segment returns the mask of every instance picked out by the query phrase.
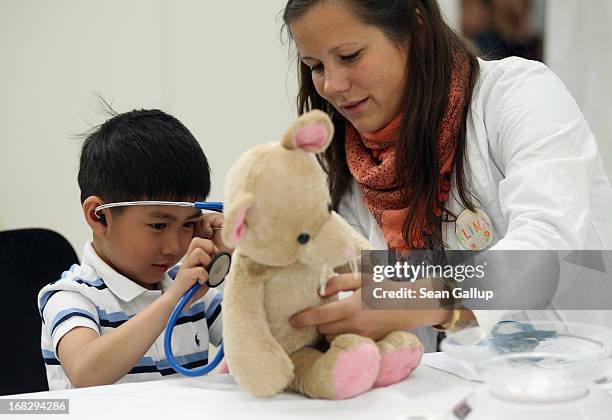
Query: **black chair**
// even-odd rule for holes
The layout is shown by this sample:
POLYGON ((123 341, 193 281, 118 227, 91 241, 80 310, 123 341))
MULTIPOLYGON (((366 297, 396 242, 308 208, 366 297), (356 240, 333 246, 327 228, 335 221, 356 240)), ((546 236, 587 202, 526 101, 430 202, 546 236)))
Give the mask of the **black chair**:
POLYGON ((0 358, 3 362, 0 384, 0 395, 42 391, 48 390, 45 367, 42 359, 40 343, 41 323, 37 303, 37 294, 43 286, 58 279, 63 271, 67 270, 73 264, 78 263, 78 257, 69 242, 58 233, 45 229, 21 229, 0 232, 0 278, 4 285, 0 310, 0 318, 3 322, 2 341, 0 348, 0 358))

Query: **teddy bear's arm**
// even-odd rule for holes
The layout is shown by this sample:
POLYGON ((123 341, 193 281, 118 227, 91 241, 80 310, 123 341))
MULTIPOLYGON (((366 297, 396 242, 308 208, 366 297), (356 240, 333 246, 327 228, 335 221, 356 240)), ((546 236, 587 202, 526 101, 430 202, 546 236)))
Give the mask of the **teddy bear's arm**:
POLYGON ((226 286, 224 302, 224 344, 230 372, 236 379, 238 383, 254 395, 259 396, 273 396, 284 390, 292 380, 294 375, 293 364, 287 354, 272 335, 268 326, 264 306, 264 285, 263 276, 259 280, 257 274, 245 267, 248 263, 248 259, 243 258, 233 268, 226 286))

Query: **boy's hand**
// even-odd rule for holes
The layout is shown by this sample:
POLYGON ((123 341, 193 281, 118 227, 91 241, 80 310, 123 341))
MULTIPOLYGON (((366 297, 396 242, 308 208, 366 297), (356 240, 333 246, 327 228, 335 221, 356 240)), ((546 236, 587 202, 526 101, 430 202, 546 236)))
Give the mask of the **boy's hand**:
POLYGON ((204 285, 208 278, 208 273, 206 269, 211 260, 213 255, 218 252, 218 249, 211 240, 194 237, 183 260, 181 267, 178 272, 172 285, 168 291, 174 302, 178 302, 187 291, 197 282, 203 285, 195 294, 185 307, 186 308, 190 307, 194 302, 202 297, 208 291, 208 286, 204 285))
POLYGON ((203 214, 196 224, 194 231, 194 237, 198 237, 212 240, 215 245, 220 251, 225 252, 232 253, 233 249, 226 246, 223 242, 221 236, 221 230, 224 220, 224 215, 221 213, 213 212, 209 212, 203 214))

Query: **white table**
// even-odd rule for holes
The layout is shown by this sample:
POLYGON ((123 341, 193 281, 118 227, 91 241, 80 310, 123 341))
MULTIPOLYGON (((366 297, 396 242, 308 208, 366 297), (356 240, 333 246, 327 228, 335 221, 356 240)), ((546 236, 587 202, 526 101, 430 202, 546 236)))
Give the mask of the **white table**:
MULTIPOLYGON (((194 378, 179 377, 157 381, 15 395, 1 398, 68 398, 70 414, 53 416, 53 418, 97 419, 116 420, 143 418, 148 420, 195 419, 199 420, 247 418, 276 419, 296 418, 311 419, 409 419, 411 415, 432 418, 445 414, 479 384, 421 364, 407 380, 389 387, 376 389, 351 399, 338 401, 313 400, 293 393, 285 393, 269 399, 252 397, 240 388, 229 375, 219 375, 194 378)), ((40 420, 40 415, 19 415, 18 419, 35 418, 40 420)))

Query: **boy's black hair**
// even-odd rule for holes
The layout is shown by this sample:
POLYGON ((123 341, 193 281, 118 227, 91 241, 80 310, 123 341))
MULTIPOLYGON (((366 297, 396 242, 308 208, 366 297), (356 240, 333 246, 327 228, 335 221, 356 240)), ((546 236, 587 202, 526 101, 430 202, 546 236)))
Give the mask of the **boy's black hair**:
POLYGON ((204 201, 210 192, 210 170, 207 159, 199 144, 189 130, 176 118, 157 109, 151 110, 135 110, 114 116, 95 129, 96 130, 87 136, 82 147, 78 177, 81 203, 89 196, 98 196, 107 202, 145 200, 204 201))

